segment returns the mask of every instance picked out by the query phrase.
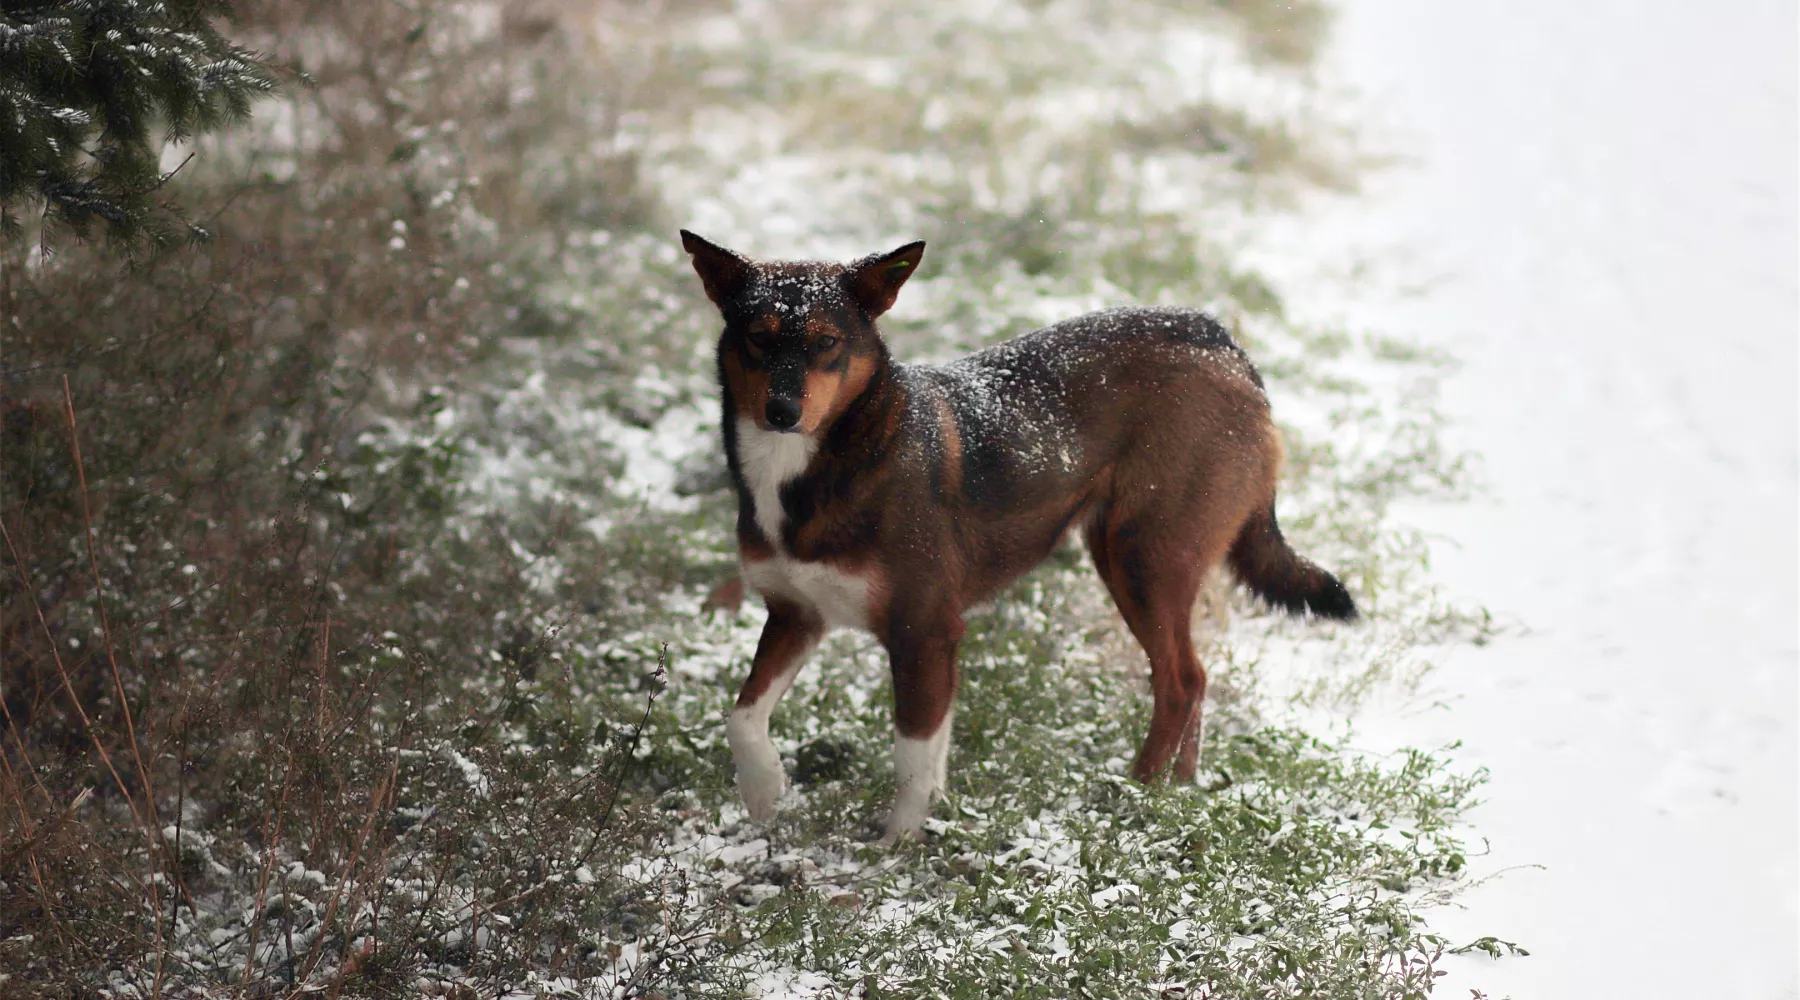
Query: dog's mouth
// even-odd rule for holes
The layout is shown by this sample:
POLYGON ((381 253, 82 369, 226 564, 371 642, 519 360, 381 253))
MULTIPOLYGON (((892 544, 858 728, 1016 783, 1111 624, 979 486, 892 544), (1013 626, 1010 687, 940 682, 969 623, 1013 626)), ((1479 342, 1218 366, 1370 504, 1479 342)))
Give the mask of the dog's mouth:
POLYGON ((747 422, 761 432, 788 435, 788 434, 803 435, 807 432, 802 422, 789 426, 780 426, 770 421, 764 416, 749 417, 747 422))

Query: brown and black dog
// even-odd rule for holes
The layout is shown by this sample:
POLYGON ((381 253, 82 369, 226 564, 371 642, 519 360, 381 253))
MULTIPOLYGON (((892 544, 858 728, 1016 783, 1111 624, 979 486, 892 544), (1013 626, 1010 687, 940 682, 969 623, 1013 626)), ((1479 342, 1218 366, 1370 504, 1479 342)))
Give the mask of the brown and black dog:
POLYGON ((917 830, 944 783, 963 612, 1040 563, 1071 528, 1078 528, 1113 599, 1150 660, 1154 706, 1149 732, 1132 768, 1134 778, 1193 778, 1207 676, 1192 647, 1189 618, 1207 572, 1223 560, 1260 597, 1290 612, 1352 620, 1355 603, 1337 578, 1291 550, 1276 524, 1273 501, 1283 453, 1259 374, 1220 324, 1197 310, 1124 308, 1064 321, 942 367, 896 364, 874 326, 923 257, 922 241, 851 263, 755 262, 683 230, 682 243, 725 324, 717 349, 725 448, 739 503, 737 530, 743 578, 767 603, 769 618, 727 727, 740 789, 753 820, 767 820, 786 785, 782 765, 766 729, 773 708, 828 627, 849 626, 873 632, 889 652, 895 695, 897 797, 887 825, 890 836, 917 830))

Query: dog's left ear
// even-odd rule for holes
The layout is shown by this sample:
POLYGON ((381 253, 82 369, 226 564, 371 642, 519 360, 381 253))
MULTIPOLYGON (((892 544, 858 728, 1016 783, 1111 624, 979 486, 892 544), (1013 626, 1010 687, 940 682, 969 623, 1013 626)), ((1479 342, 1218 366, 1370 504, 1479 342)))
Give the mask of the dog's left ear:
POLYGON ((925 248, 925 241, 916 241, 885 254, 879 254, 864 258, 852 264, 846 277, 853 297, 869 318, 873 319, 886 312, 893 304, 900 288, 917 268, 925 248))
POLYGON ((680 231, 683 247, 690 256, 694 267, 701 279, 708 297, 721 308, 741 290, 748 279, 752 268, 750 261, 737 253, 712 243, 684 229, 680 231))

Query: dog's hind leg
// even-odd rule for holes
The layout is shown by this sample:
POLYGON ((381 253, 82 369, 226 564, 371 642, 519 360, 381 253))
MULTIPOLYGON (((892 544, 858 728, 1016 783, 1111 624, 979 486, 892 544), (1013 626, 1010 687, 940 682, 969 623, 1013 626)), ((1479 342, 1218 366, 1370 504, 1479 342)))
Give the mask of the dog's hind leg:
POLYGON ((1132 767, 1133 778, 1147 782, 1163 777, 1173 759, 1176 780, 1191 781, 1197 765, 1202 704, 1208 679, 1193 647, 1191 628, 1193 606, 1206 571, 1225 555, 1230 535, 1215 531, 1216 538, 1183 538, 1161 528, 1170 522, 1156 515, 1122 515, 1113 507, 1094 518, 1087 531, 1087 545, 1097 568, 1128 625, 1150 660, 1153 707, 1149 731, 1132 767))
POLYGON ((738 786, 751 818, 759 823, 770 818, 787 783, 778 753, 768 735, 769 720, 777 703, 790 687, 804 659, 819 642, 825 631, 825 623, 815 611, 792 602, 772 599, 768 601, 769 616, 759 641, 752 667, 727 722, 727 734, 736 767, 738 786))

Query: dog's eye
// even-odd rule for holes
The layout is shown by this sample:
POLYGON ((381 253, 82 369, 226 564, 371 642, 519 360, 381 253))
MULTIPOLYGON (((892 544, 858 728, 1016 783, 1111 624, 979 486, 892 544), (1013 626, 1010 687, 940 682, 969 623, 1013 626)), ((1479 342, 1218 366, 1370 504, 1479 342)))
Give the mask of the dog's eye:
POLYGON ((771 334, 765 331, 756 331, 748 334, 746 339, 749 344, 759 352, 766 353, 774 348, 776 338, 771 334))
POLYGON ((837 337, 826 336, 818 339, 815 343, 815 347, 817 351, 822 352, 827 351, 836 346, 839 342, 837 337))

